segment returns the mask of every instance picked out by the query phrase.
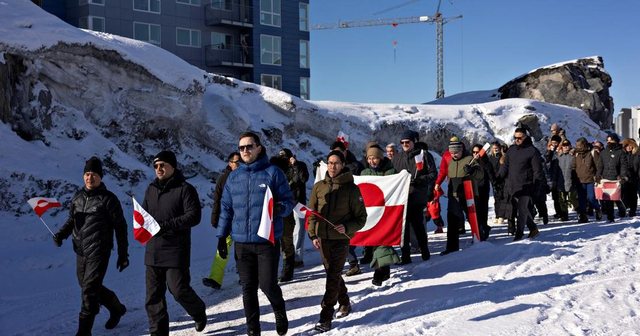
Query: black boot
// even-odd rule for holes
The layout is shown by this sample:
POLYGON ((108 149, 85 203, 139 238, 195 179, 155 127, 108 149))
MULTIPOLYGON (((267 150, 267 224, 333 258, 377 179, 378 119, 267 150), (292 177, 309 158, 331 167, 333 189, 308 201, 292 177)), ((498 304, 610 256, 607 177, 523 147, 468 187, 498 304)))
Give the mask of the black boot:
POLYGON ((360 264, 363 265, 369 265, 371 262, 373 258, 373 250, 374 248, 370 246, 366 246, 364 249, 364 252, 363 257, 360 261, 360 264))
POLYGON ((76 334, 76 336, 91 336, 92 329, 95 317, 95 315, 86 316, 84 315, 80 315, 79 320, 79 325, 78 330, 76 334))
POLYGON ((127 310, 125 306, 119 303, 119 307, 115 308, 112 307, 107 309, 110 311, 110 316, 106 323, 105 324, 105 328, 107 329, 111 329, 115 328, 118 324, 123 315, 125 314, 127 310))
POLYGON ((286 312, 286 310, 283 310, 279 311, 274 311, 276 326, 276 330, 279 336, 280 335, 286 335, 286 334, 288 330, 288 320, 286 312))
POLYGON ((292 280, 293 280, 293 273, 295 265, 295 258, 296 257, 292 256, 284 259, 284 261, 281 275, 279 281, 282 282, 288 282, 292 280))

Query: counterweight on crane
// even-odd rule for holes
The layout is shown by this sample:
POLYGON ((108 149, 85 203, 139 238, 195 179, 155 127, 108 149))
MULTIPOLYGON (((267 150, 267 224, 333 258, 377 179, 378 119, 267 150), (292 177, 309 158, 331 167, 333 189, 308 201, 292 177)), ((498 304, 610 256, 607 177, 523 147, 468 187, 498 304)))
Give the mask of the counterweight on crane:
POLYGON ((443 18, 441 13, 439 12, 440 4, 438 4, 438 8, 434 16, 420 16, 397 18, 348 21, 341 21, 336 24, 320 24, 312 26, 313 30, 337 29, 344 28, 353 28, 390 25, 394 27, 401 24, 426 23, 435 23, 436 27, 436 36, 437 86, 436 99, 444 98, 444 90, 443 79, 444 75, 443 58, 444 44, 443 25, 453 20, 462 18, 462 15, 447 18, 443 18))

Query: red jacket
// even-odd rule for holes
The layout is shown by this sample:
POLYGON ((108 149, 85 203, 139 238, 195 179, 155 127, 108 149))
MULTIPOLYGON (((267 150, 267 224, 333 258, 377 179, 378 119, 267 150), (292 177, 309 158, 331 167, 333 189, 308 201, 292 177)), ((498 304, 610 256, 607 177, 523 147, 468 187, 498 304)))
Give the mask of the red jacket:
POLYGON ((447 177, 448 171, 448 167, 449 163, 451 160, 451 153, 447 150, 443 153, 439 169, 438 176, 437 176, 435 184, 439 185, 441 186, 444 181, 447 177))

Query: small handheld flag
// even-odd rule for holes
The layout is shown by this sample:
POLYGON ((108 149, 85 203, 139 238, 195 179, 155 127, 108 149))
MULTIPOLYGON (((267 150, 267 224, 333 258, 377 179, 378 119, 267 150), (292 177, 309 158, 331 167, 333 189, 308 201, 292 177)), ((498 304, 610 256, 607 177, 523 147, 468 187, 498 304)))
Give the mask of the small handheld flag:
POLYGON ((41 216, 49 209, 55 207, 62 207, 61 203, 54 198, 35 197, 28 200, 28 204, 30 205, 44 225, 53 236, 56 236, 49 227, 44 221, 41 216))
POLYGON ((134 207, 133 216, 133 227, 134 239, 138 241, 143 245, 147 243, 150 239, 160 231, 160 226, 154 218, 132 197, 134 207))
POLYGON ((416 165, 416 171, 421 171, 424 167, 424 150, 421 150, 419 154, 414 157, 416 165))
POLYGON ((271 190, 267 184, 262 211, 261 220, 259 225, 257 235, 271 242, 272 245, 275 245, 275 237, 273 219, 273 210, 274 206, 273 201, 273 196, 271 190))

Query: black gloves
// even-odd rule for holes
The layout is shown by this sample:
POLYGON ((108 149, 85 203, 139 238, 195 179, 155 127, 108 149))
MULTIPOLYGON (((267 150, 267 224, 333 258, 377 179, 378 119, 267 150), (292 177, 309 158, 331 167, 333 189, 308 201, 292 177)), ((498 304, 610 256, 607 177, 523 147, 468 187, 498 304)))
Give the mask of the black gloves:
POLYGON ((226 259, 227 259, 228 255, 227 245, 226 241, 226 237, 220 237, 218 241, 217 251, 221 258, 226 259))
POLYGON ((121 272, 126 268, 129 266, 129 262, 128 257, 127 255, 120 255, 118 258, 117 263, 116 265, 119 272, 121 272))
POLYGON ((54 244, 58 247, 61 247, 62 245, 63 240, 62 239, 59 235, 60 234, 54 234, 53 236, 53 240, 54 244))
POLYGON ((474 173, 478 166, 477 165, 473 165, 467 164, 463 167, 465 174, 470 175, 474 173))

